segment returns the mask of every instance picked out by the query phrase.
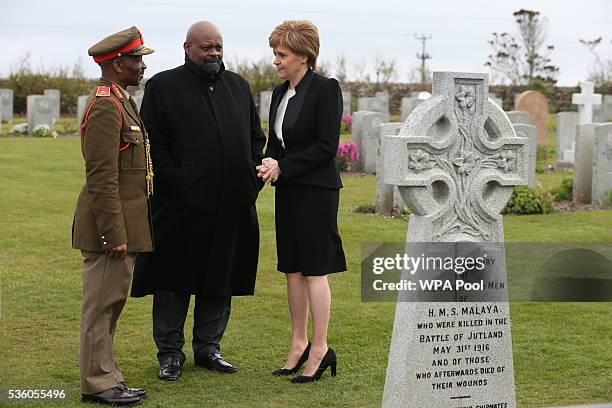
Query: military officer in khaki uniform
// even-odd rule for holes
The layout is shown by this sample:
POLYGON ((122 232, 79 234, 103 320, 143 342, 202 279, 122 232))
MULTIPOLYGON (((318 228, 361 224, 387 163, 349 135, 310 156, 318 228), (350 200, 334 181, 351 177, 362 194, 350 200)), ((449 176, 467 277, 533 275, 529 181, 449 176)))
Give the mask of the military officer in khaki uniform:
POLYGON ((78 198, 73 227, 73 247, 81 250, 84 259, 83 270, 83 301, 80 336, 80 375, 83 401, 114 405, 133 405, 146 397, 146 390, 126 386, 121 372, 114 359, 112 347, 116 324, 127 299, 136 252, 152 252, 153 245, 151 233, 148 198, 153 192, 153 173, 147 136, 136 105, 127 92, 127 86, 140 84, 146 68, 141 56, 153 53, 152 49, 145 47, 142 36, 135 26, 105 38, 91 47, 88 52, 101 67, 102 75, 97 87, 93 89, 86 104, 87 108, 81 124, 81 146, 85 164, 86 180, 78 198))

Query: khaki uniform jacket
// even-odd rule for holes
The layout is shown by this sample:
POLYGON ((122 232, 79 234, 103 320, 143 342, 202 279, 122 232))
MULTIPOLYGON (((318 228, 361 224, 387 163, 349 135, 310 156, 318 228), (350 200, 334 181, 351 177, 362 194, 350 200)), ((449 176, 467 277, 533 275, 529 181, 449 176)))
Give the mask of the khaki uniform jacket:
POLYGON ((127 242, 128 252, 150 252, 153 248, 150 221, 150 212, 147 194, 146 171, 145 131, 144 126, 137 112, 137 107, 118 87, 108 80, 101 78, 98 87, 93 89, 86 103, 86 113, 81 123, 81 149, 85 160, 86 180, 79 196, 74 217, 72 243, 74 248, 87 251, 104 252, 127 242))

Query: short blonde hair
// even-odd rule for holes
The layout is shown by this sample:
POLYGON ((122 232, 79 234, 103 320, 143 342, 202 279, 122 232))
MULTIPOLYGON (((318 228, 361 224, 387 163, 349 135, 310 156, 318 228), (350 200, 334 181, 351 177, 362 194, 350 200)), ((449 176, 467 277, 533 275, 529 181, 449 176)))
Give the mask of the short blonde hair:
POLYGON ((318 31, 317 27, 310 21, 306 20, 286 20, 275 28, 269 37, 269 44, 271 48, 282 47, 286 47, 296 54, 306 56, 308 60, 308 64, 314 71, 316 68, 316 61, 319 54, 319 49, 320 45, 318 31))

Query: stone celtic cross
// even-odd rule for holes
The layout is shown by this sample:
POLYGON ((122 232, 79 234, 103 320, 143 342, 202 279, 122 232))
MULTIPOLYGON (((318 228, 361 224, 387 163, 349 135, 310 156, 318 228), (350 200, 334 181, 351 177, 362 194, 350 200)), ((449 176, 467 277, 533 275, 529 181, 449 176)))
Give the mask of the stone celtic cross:
POLYGON ((528 141, 524 138, 517 137, 509 120, 501 108, 488 99, 488 75, 475 73, 435 72, 433 78, 433 96, 419 105, 411 114, 404 124, 398 136, 387 136, 385 144, 385 183, 397 185, 403 198, 413 211, 409 226, 409 241, 429 242, 484 241, 503 242, 503 230, 500 214, 511 195, 514 186, 527 184, 528 164, 528 141))
MULTIPOLYGON (((384 181, 388 184, 397 185, 403 198, 413 211, 409 223, 406 254, 417 257, 424 253, 435 253, 438 243, 452 243, 443 255, 462 256, 461 247, 470 245, 454 243, 472 243, 486 248, 497 262, 482 275, 488 282, 500 284, 502 298, 488 297, 479 293, 458 293, 445 302, 432 301, 411 292, 399 293, 382 404, 384 408, 433 406, 443 408, 462 406, 497 406, 516 407, 513 372, 512 349, 508 303, 494 299, 507 299, 503 227, 500 213, 510 197, 514 186, 528 184, 528 139, 517 137, 510 121, 502 109, 488 98, 488 75, 475 73, 436 72, 433 76, 433 96, 419 105, 406 120, 397 136, 386 135, 384 145, 384 181), (470 307, 482 308, 483 316, 471 316, 470 307), (489 336, 485 348, 477 338, 481 335, 489 336), (479 335, 470 325, 484 324, 479 335)), ((415 275, 427 280, 441 275, 423 270, 415 275)), ((404 270, 401 279, 409 278, 411 274, 404 270)))
POLYGON ((602 94, 594 94, 594 86, 593 82, 588 81, 581 83, 581 94, 572 94, 572 104, 579 105, 579 124, 588 124, 593 122, 593 105, 600 105, 602 102, 602 94))

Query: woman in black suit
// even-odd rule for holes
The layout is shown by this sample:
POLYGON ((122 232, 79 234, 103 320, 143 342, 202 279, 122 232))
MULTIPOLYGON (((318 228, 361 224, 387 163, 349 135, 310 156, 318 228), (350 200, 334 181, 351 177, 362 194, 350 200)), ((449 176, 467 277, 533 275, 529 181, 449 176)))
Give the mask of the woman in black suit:
POLYGON ((259 177, 276 185, 275 206, 278 270, 286 275, 292 331, 290 351, 284 368, 274 371, 274 375, 293 375, 306 363, 303 374, 292 379, 294 383, 317 381, 328 366, 335 377, 337 356, 327 343, 331 298, 327 274, 345 271, 346 265, 344 253, 337 226, 339 191, 342 185, 335 158, 339 140, 342 109, 342 95, 337 81, 320 75, 314 72, 319 51, 318 29, 309 21, 286 21, 276 27, 269 38, 269 44, 273 48, 278 76, 286 81, 273 91, 269 121, 269 136, 266 157, 257 168, 259 177), (308 309, 312 313, 313 327, 312 344, 307 339, 308 309))

